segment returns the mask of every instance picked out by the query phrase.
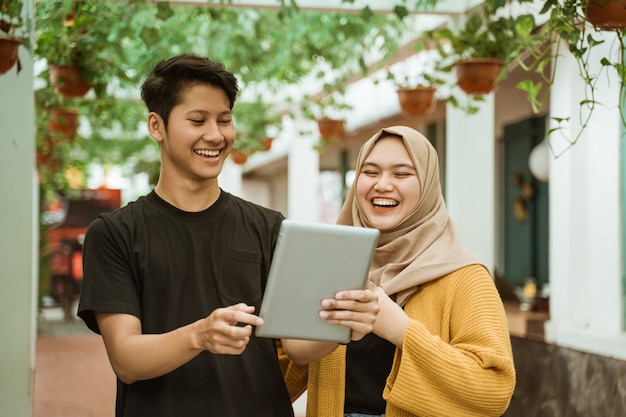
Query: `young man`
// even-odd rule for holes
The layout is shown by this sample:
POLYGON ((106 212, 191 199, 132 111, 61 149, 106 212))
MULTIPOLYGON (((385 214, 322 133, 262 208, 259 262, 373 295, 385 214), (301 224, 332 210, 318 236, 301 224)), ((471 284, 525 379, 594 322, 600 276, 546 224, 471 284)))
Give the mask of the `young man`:
POLYGON ((142 85, 142 97, 149 111, 147 123, 150 134, 160 146, 161 171, 154 191, 114 212, 103 214, 90 225, 84 244, 84 280, 78 313, 90 329, 102 335, 112 367, 118 378, 116 413, 117 417, 200 416, 293 416, 291 401, 302 393, 305 370, 291 365, 273 339, 255 338, 252 328, 262 322, 255 314, 259 307, 283 215, 243 200, 221 190, 217 178, 235 140, 232 110, 238 90, 236 78, 220 64, 195 55, 183 54, 158 63, 142 85))

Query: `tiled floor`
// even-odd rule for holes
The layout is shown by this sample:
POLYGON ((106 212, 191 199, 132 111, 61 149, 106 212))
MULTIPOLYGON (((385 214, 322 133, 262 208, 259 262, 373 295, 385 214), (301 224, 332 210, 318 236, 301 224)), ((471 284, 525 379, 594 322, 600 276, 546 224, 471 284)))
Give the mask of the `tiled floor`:
MULTIPOLYGON (((37 339, 35 373, 33 413, 32 417, 114 417, 115 377, 112 371, 100 336, 90 333, 80 320, 65 322, 60 314, 53 310, 45 311, 39 325, 39 335, 37 339)), ((304 396, 294 404, 296 417, 304 417, 306 397, 304 396)))

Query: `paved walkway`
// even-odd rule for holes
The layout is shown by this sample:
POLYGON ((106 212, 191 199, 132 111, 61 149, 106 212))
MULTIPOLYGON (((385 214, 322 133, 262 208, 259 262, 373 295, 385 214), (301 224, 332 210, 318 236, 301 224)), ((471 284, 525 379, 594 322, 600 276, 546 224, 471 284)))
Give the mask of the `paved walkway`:
MULTIPOLYGON (((36 352, 33 417, 114 417, 116 378, 110 366, 101 337, 90 332, 80 320, 64 321, 61 313, 52 309, 44 312, 39 324, 36 352)), ((294 404, 296 417, 304 417, 306 397, 304 396, 294 404)))
POLYGON ((52 317, 40 320, 36 349, 33 417, 114 417, 116 381, 115 376, 111 368, 100 336, 93 334, 79 321, 66 322, 61 318, 52 317))

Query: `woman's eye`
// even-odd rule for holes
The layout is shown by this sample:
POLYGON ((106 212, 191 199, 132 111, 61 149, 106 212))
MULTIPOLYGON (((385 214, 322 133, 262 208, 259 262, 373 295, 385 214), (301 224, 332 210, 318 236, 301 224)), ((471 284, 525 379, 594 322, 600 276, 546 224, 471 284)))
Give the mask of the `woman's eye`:
POLYGON ((362 174, 369 176, 376 176, 378 173, 375 171, 368 170, 364 170, 363 172, 362 170, 362 174))

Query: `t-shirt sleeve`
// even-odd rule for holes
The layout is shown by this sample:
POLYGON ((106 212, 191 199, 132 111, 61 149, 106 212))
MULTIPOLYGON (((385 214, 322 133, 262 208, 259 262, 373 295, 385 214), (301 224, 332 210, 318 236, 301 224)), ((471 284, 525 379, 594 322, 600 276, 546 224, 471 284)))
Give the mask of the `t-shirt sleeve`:
POLYGON ((133 315, 141 319, 140 298, 138 288, 138 278, 133 273, 131 254, 129 247, 128 239, 124 239, 121 233, 112 227, 112 223, 104 220, 102 216, 96 219, 89 227, 86 233, 83 248, 83 281, 78 311, 78 315, 93 332, 100 333, 95 317, 95 313, 123 313, 133 315))

